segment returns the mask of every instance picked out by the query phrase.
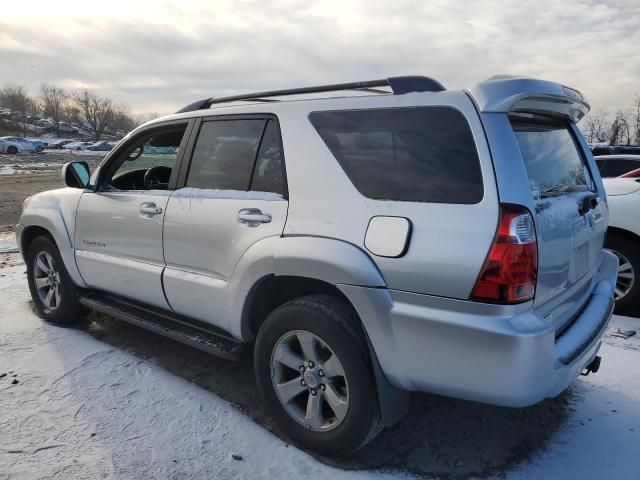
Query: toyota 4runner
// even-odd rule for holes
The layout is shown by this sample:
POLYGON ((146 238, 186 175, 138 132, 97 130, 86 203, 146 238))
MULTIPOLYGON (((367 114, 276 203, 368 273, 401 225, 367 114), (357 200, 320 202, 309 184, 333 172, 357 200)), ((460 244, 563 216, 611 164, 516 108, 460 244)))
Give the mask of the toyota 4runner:
POLYGON ((602 248, 608 221, 607 201, 597 166, 576 124, 590 108, 580 92, 553 82, 499 75, 466 90, 450 91, 428 77, 406 77, 206 99, 139 127, 118 143, 91 176, 85 162, 70 162, 61 171, 67 188, 40 193, 25 200, 17 234, 35 307, 43 319, 65 325, 92 308, 231 360, 252 348, 258 387, 284 433, 302 446, 327 454, 346 454, 361 447, 406 412, 409 391, 421 391, 511 407, 526 406, 560 393, 580 374, 598 370, 600 338, 612 314, 617 258, 602 248))

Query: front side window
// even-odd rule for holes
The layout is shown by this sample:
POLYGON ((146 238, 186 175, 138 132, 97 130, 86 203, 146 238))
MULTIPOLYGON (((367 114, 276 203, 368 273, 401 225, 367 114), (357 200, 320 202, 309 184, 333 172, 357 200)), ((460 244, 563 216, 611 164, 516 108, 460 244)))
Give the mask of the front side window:
POLYGON ((483 197, 483 182, 477 150, 469 124, 461 112, 451 107, 411 107, 341 111, 324 111, 311 113, 309 119, 333 155, 340 164, 356 188, 364 195, 374 199, 419 202, 473 204, 481 201, 483 197))
POLYGON ((195 188, 248 191, 257 151, 266 123, 265 119, 243 119, 241 120, 219 120, 203 122, 195 146, 187 177, 186 186, 195 188))
POLYGON ((524 162, 529 177, 531 189, 535 197, 544 198, 576 192, 590 191, 595 190, 590 171, 567 123, 553 118, 530 114, 511 114, 510 119, 524 162))
POLYGON ((166 190, 177 159, 178 150, 186 130, 186 124, 182 126, 165 128, 134 139, 129 143, 109 170, 105 179, 104 188, 120 190, 166 190))

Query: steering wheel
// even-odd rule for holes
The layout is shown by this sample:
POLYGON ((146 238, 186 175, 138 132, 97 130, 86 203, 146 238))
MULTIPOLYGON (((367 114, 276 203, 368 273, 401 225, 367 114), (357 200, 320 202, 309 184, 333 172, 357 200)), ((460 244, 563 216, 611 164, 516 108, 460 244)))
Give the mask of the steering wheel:
POLYGON ((144 176, 144 185, 145 189, 149 190, 154 189, 166 189, 168 185, 172 170, 170 167, 164 166, 156 166, 147 170, 144 176))

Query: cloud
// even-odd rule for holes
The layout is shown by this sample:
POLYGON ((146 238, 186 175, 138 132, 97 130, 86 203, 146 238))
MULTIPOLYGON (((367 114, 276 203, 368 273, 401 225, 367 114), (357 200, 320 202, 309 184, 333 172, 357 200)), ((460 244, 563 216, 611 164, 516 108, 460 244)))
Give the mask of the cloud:
POLYGON ((410 1, 327 1, 314 3, 303 1, 183 2, 179 6, 158 2, 124 2, 113 0, 106 5, 71 9, 65 17, 62 5, 54 17, 43 15, 20 16, 4 15, 0 23, 0 81, 24 84, 35 93, 43 80, 69 88, 86 86, 131 105, 136 110, 170 112, 195 99, 239 92, 376 78, 402 74, 425 74, 436 78, 450 88, 463 88, 497 73, 530 75, 558 81, 582 90, 595 108, 616 109, 628 105, 635 93, 640 93, 640 28, 640 4, 636 1, 611 1, 604 4, 587 1, 488 2, 410 1))

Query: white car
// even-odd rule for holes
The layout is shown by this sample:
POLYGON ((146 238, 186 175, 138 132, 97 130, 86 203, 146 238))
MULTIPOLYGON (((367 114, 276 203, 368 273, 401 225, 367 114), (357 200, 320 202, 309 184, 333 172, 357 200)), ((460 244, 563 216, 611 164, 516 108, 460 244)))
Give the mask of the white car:
MULTIPOLYGON (((19 146, 19 151, 31 152, 36 151, 36 146, 30 141, 23 137, 17 137, 8 136, 4 137, 0 137, 0 140, 4 140, 10 143, 15 146, 19 146)), ((14 154, 18 152, 13 152, 14 154)), ((13 153, 9 152, 7 153, 13 153)))
POLYGON ((88 150, 89 145, 90 147, 95 142, 87 142, 77 141, 79 142, 75 142, 69 143, 63 146, 63 149, 67 149, 79 151, 82 150, 88 150))
POLYGON ((638 178, 604 178, 603 181, 607 195, 610 213, 609 224, 605 246, 618 256, 619 260, 618 276, 615 289, 616 309, 617 313, 636 314, 640 311, 640 263, 640 183, 638 178))
POLYGON ((0 153, 16 154, 17 153, 21 151, 21 148, 19 144, 15 142, 11 142, 3 139, 0 139, 0 153))

